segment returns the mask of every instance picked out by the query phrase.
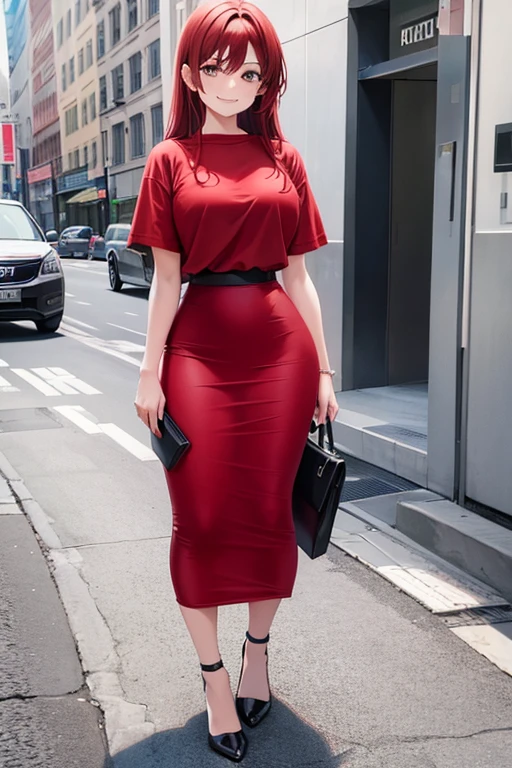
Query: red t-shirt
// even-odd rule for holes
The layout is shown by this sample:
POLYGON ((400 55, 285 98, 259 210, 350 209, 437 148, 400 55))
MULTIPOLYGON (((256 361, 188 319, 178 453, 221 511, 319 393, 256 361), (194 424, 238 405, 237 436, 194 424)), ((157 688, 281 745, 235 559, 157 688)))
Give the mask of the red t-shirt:
POLYGON ((265 270, 280 270, 288 265, 288 255, 310 252, 327 243, 319 211, 310 188, 303 162, 297 150, 285 141, 280 159, 289 177, 291 184, 276 170, 259 137, 252 135, 236 135, 208 134, 202 136, 203 144, 198 173, 199 183, 189 163, 195 157, 196 139, 166 140, 154 147, 148 158, 135 211, 128 244, 134 246, 152 246, 180 253, 182 273, 195 274, 205 269, 220 272, 258 267, 265 270))

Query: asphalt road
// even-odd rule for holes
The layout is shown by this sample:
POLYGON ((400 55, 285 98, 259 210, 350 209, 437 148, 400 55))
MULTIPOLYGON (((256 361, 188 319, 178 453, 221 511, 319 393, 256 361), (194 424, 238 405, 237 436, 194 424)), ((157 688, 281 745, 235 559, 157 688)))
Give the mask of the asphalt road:
MULTIPOLYGON (((0 327, 0 447, 50 519, 49 531, 57 579, 93 694, 106 707, 106 725, 115 766, 126 768, 207 768, 224 764, 206 749, 206 719, 198 665, 175 603, 168 573, 168 543, 171 526, 170 509, 161 469, 149 450, 148 432, 135 416, 133 401, 144 341, 147 292, 133 288, 114 295, 109 289, 105 263, 71 262, 65 264, 67 299, 62 334, 39 338, 29 323, 0 327)), ((251 768, 383 768, 509 768, 512 751, 512 680, 452 635, 439 620, 360 564, 332 548, 327 556, 313 563, 301 555, 295 598, 281 606, 269 646, 271 680, 276 700, 275 713, 250 738, 250 750, 244 764, 251 768)), ((236 684, 245 623, 245 607, 227 607, 221 612, 220 633, 224 660, 236 684)))

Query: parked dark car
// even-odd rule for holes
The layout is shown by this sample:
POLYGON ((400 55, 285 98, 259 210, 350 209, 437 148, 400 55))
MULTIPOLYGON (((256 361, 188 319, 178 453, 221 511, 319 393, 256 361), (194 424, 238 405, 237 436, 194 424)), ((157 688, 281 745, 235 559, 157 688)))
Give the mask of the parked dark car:
POLYGON ((90 226, 72 226, 63 230, 59 238, 57 251, 61 257, 87 258, 92 259, 92 246, 94 242, 94 238, 97 237, 90 226))
POLYGON ((124 283, 137 286, 150 287, 153 275, 153 258, 150 250, 144 253, 137 252, 127 247, 127 243, 131 224, 115 224, 109 226, 105 234, 105 248, 107 257, 109 280, 111 289, 116 292, 120 291, 124 283))
POLYGON ((0 199, 0 321, 27 320, 34 321, 39 332, 45 333, 57 331, 62 318, 64 307, 64 277, 59 257, 55 249, 58 238, 57 231, 48 231, 45 235, 29 212, 19 202, 0 199))

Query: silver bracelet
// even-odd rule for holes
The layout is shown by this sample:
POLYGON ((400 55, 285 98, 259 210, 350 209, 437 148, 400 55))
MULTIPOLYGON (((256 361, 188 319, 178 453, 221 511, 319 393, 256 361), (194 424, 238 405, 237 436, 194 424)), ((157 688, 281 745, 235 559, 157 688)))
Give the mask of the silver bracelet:
POLYGON ((331 369, 320 369, 319 372, 321 374, 331 375, 331 379, 335 375, 336 371, 331 369))

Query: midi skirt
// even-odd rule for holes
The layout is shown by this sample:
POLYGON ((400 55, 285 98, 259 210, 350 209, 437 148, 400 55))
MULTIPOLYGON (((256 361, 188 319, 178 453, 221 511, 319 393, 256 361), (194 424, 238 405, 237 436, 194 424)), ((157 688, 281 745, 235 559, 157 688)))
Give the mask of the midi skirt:
POLYGON ((318 357, 312 337, 298 310, 277 281, 239 286, 209 286, 190 284, 173 322, 164 353, 161 381, 168 411, 192 445, 175 467, 166 474, 173 514, 170 559, 171 576, 178 603, 186 607, 197 608, 291 597, 297 569, 297 548, 291 506, 293 485, 315 409, 318 387, 318 357))

